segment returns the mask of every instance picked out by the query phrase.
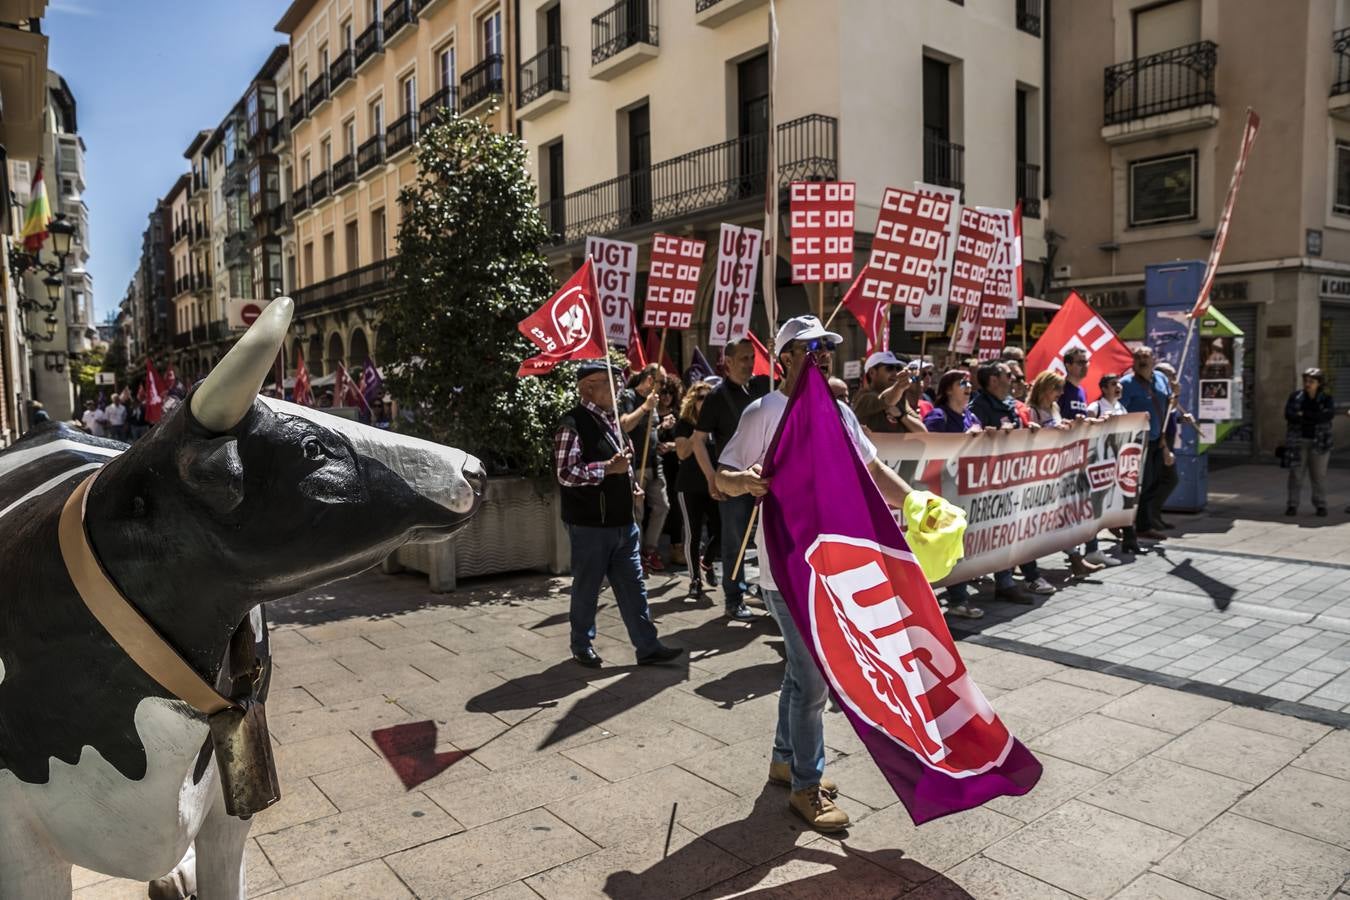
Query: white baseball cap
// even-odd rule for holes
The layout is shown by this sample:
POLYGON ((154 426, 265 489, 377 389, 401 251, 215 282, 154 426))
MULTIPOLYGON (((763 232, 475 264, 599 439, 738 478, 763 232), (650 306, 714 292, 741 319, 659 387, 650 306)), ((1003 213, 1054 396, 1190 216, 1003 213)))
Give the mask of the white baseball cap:
POLYGON ((789 343, 795 340, 809 340, 819 338, 829 339, 836 347, 844 341, 841 335, 826 330, 818 318, 812 315, 802 315, 787 320, 780 328, 776 335, 774 348, 776 353, 782 352, 789 343))
POLYGON ((886 350, 872 353, 865 361, 864 372, 868 372, 875 367, 881 365, 885 365, 899 368, 903 368, 905 364, 898 359, 892 351, 886 350))

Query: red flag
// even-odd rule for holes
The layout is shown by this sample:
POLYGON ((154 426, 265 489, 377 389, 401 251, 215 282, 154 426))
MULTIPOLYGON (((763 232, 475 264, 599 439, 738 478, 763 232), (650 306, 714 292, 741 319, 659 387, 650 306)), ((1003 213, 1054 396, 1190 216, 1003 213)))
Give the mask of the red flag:
POLYGON ((1123 374, 1132 368, 1132 353, 1104 320, 1097 316, 1076 292, 1071 293, 1044 333, 1028 352, 1026 360, 1026 377, 1030 380, 1043 371, 1052 370, 1064 375, 1063 356, 1069 349, 1082 348, 1090 354, 1089 369, 1081 384, 1089 404, 1099 398, 1098 381, 1103 374, 1123 374))
POLYGON ((1013 216, 1014 240, 1013 246, 1014 276, 1014 306, 1023 306, 1025 299, 1023 277, 1024 250, 1023 243, 1023 201, 1019 199, 1015 206, 1013 216))
POLYGON ((143 403, 145 407, 145 418, 148 423, 153 424, 158 423, 162 417, 164 400, 167 390, 154 366, 152 361, 147 357, 146 364, 147 379, 141 388, 144 392, 143 403))
POLYGON ((630 324, 627 351, 627 357, 630 374, 640 371, 646 366, 647 358, 644 350, 640 333, 632 307, 630 304, 630 324))
POLYGON ((360 407, 368 411, 369 405, 343 364, 338 363, 335 379, 334 396, 334 406, 360 407))
POLYGON ((302 352, 297 348, 295 364, 296 368, 295 384, 293 390, 293 401, 299 405, 310 406, 314 405, 309 378, 302 352))
POLYGON ((868 270, 864 269, 850 287, 841 302, 857 319, 868 340, 866 354, 889 349, 889 341, 891 304, 877 299, 864 296, 862 284, 868 270))
POLYGON ((1190 315, 1193 320, 1207 314, 1209 306, 1209 295, 1215 277, 1220 256, 1225 245, 1234 206, 1251 148, 1260 125, 1260 117, 1249 106, 1247 113, 1240 150, 1231 179, 1227 196, 1213 240, 1202 284, 1190 315))
POLYGON ((522 362, 517 377, 547 374, 562 361, 605 358, 603 317, 600 310, 593 269, 593 261, 588 257, 565 285, 538 310, 517 325, 520 332, 544 352, 522 362))
MULTIPOLYGON (((660 342, 660 332, 654 328, 649 328, 646 333, 645 348, 644 354, 647 361, 656 361, 658 354, 658 346, 660 342)), ((678 378, 678 369, 669 355, 662 346, 660 352, 660 363, 665 371, 678 378)))
MULTIPOLYGON (((767 349, 751 331, 746 333, 754 348, 755 360, 751 376, 768 376, 770 372, 770 357, 767 349)), ((773 365, 774 378, 780 381, 783 377, 783 369, 780 363, 774 360, 773 365)))

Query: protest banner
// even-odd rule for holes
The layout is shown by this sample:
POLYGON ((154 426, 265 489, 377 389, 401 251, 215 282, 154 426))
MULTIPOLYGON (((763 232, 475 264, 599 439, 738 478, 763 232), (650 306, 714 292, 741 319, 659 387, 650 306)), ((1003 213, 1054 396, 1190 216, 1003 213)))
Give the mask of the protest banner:
POLYGON ((861 276, 861 294, 864 299, 888 304, 897 303, 919 307, 927 290, 933 266, 954 208, 950 200, 944 197, 926 196, 896 188, 887 188, 883 195, 868 262, 861 276))
POLYGON ((998 315, 997 303, 982 303, 976 348, 976 357, 983 361, 999 358, 1006 341, 1006 319, 998 315))
POLYGON ((964 355, 972 354, 975 350, 977 343, 981 318, 981 310, 978 304, 960 306, 958 316, 954 326, 950 347, 953 352, 964 355))
POLYGON ((986 215, 996 238, 994 249, 986 268, 982 291, 982 302, 986 304, 991 316, 1005 320, 1016 317, 1021 286, 1015 280, 1020 269, 1020 248, 1017 244, 1012 211, 1004 209, 977 207, 978 211, 986 215))
POLYGON ((714 289, 709 342, 710 346, 722 346, 742 340, 748 332, 754 291, 754 283, 758 269, 763 232, 758 229, 722 223, 719 239, 719 256, 715 272, 714 289))
POLYGON ((588 236, 584 254, 593 261, 598 298, 608 344, 627 347, 636 337, 630 334, 636 285, 638 246, 628 242, 588 236))
POLYGON ((793 283, 819 283, 829 281, 850 281, 853 277, 853 264, 856 187, 855 182, 793 182, 790 186, 790 229, 791 277, 793 283))
POLYGON ((966 207, 961 210, 956 247, 953 258, 951 279, 950 302, 962 308, 978 306, 983 295, 987 266, 996 248, 997 236, 994 232, 995 225, 987 215, 971 207, 966 207))
POLYGON ((695 308, 696 296, 706 241, 658 233, 653 237, 647 294, 642 325, 652 327, 684 329, 690 326, 695 308))
POLYGON ((961 189, 915 181, 913 190, 920 195, 946 198, 952 205, 952 214, 933 263, 928 285, 921 303, 916 307, 907 304, 904 311, 904 330, 908 332, 942 331, 945 324, 950 294, 952 265, 960 221, 960 207, 961 189))
POLYGON ((1132 353, 1105 321, 1093 311, 1076 292, 1071 292, 1042 335, 1027 353, 1025 374, 1029 381, 1046 369, 1064 375, 1063 356, 1071 349, 1083 349, 1089 353, 1089 369, 1081 384, 1087 402, 1092 403, 1100 397, 1099 378, 1106 374, 1122 375, 1132 368, 1132 353))
MULTIPOLYGON (((770 485, 764 499, 762 550, 789 614, 844 715, 916 825, 977 806, 996 797, 1028 793, 1038 781, 1043 768, 995 712, 969 674, 928 581, 846 431, 823 375, 814 365, 806 365, 767 452, 763 472, 770 485)), ((895 435, 899 444, 926 435, 895 435)), ((934 435, 963 441, 962 435, 934 435)))
POLYGON ((965 557, 943 583, 961 582, 1073 547, 1095 536, 1101 528, 1127 526, 1133 524, 1148 424, 1144 413, 1115 416, 1101 422, 1084 422, 1067 429, 1015 430, 965 434, 872 434, 880 458, 915 489, 929 490, 966 511, 965 557))

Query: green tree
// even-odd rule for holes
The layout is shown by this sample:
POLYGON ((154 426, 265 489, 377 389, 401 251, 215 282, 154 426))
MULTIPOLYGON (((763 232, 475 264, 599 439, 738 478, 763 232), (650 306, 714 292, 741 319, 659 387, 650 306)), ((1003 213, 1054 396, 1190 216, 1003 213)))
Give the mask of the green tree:
POLYGON ((575 400, 571 366, 545 377, 517 378, 518 364, 536 351, 515 327, 557 289, 541 247, 549 235, 538 213, 535 188, 525 168, 525 148, 513 135, 495 133, 480 119, 443 114, 441 121, 421 134, 417 151, 418 180, 401 192, 402 216, 395 281, 397 288, 383 307, 383 319, 393 357, 386 368, 390 391, 415 419, 399 428, 463 449, 482 459, 490 473, 545 474, 552 467, 552 433, 560 416, 575 400))
POLYGON ((105 369, 105 355, 103 350, 95 349, 77 358, 72 357, 68 359, 68 370, 77 393, 77 401, 97 399, 99 389, 96 385, 96 375, 105 369))

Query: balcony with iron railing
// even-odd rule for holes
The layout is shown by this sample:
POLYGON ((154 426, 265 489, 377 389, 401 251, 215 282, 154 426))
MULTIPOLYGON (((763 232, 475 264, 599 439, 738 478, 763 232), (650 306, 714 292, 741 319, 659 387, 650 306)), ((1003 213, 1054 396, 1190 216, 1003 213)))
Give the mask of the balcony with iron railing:
POLYGON ((460 85, 461 112, 471 110, 491 97, 503 94, 503 76, 504 62, 502 54, 491 54, 463 74, 460 85))
POLYGON ((1195 43, 1106 67, 1104 73, 1104 125, 1113 126, 1154 116, 1212 106, 1216 103, 1215 90, 1215 72, 1217 64, 1217 45, 1210 40, 1195 43))
POLYGON ((1332 96, 1350 93, 1350 26, 1333 32, 1334 75, 1334 79, 1331 91, 1332 96))
POLYGON ((192 342, 192 335, 190 331, 178 332, 173 335, 173 346, 177 349, 181 349, 189 347, 192 342))
POLYGON ((518 72, 518 104, 517 114, 523 119, 530 119, 566 101, 569 91, 568 50, 566 46, 555 45, 547 47, 520 65, 518 72))
POLYGON ((1022 205, 1022 211, 1025 218, 1040 218, 1041 197, 1040 188, 1040 166, 1019 161, 1016 164, 1016 179, 1017 199, 1022 205))
POLYGON ((419 112, 419 131, 424 131, 438 122, 442 110, 455 111, 457 103, 457 91, 456 87, 448 85, 435 92, 421 104, 419 112))
POLYGON ((363 174, 385 161, 385 136, 383 134, 373 136, 360 145, 357 152, 357 168, 358 174, 363 174))
POLYGON ((924 182, 964 190, 964 146, 951 141, 935 130, 926 128, 923 139, 924 182))
POLYGON ((285 201, 269 211, 267 215, 267 224, 269 233, 274 235, 283 233, 290 228, 293 215, 293 201, 285 201))
POLYGON ((313 112, 329 99, 329 79, 328 72, 321 72, 308 87, 306 96, 308 109, 313 112))
POLYGON ((328 198, 331 191, 331 180, 329 171, 323 171, 313 178, 309 184, 310 204, 316 206, 328 198))
POLYGON ((222 321, 213 321, 208 324, 207 329, 207 339, 211 341, 217 341, 225 339, 231 336, 228 322, 222 321))
MULTIPOLYGON (((586 188, 539 206, 545 222, 550 224, 555 245, 576 244, 589 235, 601 236, 630 230, 634 234, 651 230, 653 225, 682 219, 710 219, 763 205, 766 185, 767 133, 757 133, 711 145, 586 188)), ((776 152, 780 190, 793 181, 836 179, 838 174, 838 119, 814 114, 778 125, 776 152)))
POLYGON ((696 24, 707 27, 716 27, 745 13, 763 6, 768 0, 694 0, 696 24))
POLYGON ((393 287, 396 261, 393 257, 358 268, 316 284, 294 290, 292 294, 295 304, 297 315, 332 309, 386 292, 393 287))
POLYGON ((194 245, 202 241, 208 241, 211 236, 209 230, 202 222, 198 221, 194 223, 192 231, 192 239, 191 243, 194 245))
POLYGON ((404 35, 412 32, 411 25, 415 24, 416 18, 412 0, 394 0, 385 8, 383 19, 384 43, 386 48, 392 47, 401 40, 404 35))
POLYGON ((307 116, 306 100, 303 94, 298 97, 291 103, 289 113, 289 124, 292 129, 296 128, 304 121, 307 116))
POLYGON ((345 188, 355 185, 356 173, 356 162, 354 153, 349 153, 334 163, 332 173, 332 186, 334 193, 340 192, 345 188))
POLYGON ((592 19, 592 77, 609 79, 656 55, 659 47, 658 10, 657 0, 621 0, 592 19))
POLYGON ((416 112, 410 110, 397 118, 390 123, 385 136, 386 148, 386 158, 391 161, 413 146, 417 138, 418 117, 416 112))
POLYGON ((376 55, 382 53, 384 47, 383 22, 378 20, 373 22, 357 36, 355 43, 355 51, 354 68, 357 72, 376 55))
POLYGON ((288 144, 290 131, 289 123, 282 118, 278 118, 269 129, 267 139, 264 146, 264 155, 274 154, 282 150, 288 144))
POLYGON ((292 217, 297 216, 308 209, 310 205, 309 198, 308 185, 300 185, 292 192, 290 204, 292 217))
POLYGON ((354 54, 352 49, 343 49, 333 60, 329 69, 329 84, 331 92, 336 92, 340 86, 351 79, 354 73, 354 54))
POLYGON ((1016 0, 1016 26, 1019 30, 1037 37, 1041 37, 1042 19, 1042 0, 1016 0))
POLYGON ((192 326, 191 333, 191 339, 193 344, 199 344, 207 341, 207 328, 205 324, 201 324, 192 326))

